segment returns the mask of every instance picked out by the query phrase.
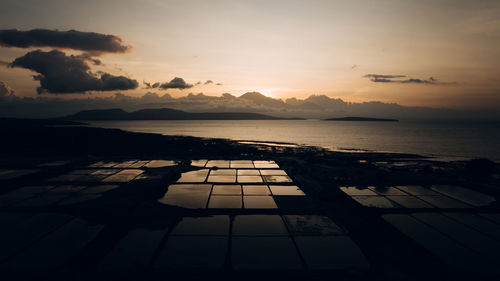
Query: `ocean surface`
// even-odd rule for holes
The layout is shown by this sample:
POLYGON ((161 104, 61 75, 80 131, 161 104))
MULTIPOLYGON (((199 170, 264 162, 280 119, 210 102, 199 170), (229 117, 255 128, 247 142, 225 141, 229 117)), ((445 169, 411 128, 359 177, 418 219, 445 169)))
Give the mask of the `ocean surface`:
POLYGON ((476 121, 438 121, 362 122, 343 122, 312 120, 246 120, 242 121, 224 120, 189 120, 187 121, 103 121, 89 122, 93 126, 108 128, 117 128, 129 131, 137 132, 158 133, 166 135, 175 135, 269 142, 284 142, 317 146, 335 150, 349 149, 409 153, 431 156, 456 158, 487 158, 500 162, 500 122, 476 121))

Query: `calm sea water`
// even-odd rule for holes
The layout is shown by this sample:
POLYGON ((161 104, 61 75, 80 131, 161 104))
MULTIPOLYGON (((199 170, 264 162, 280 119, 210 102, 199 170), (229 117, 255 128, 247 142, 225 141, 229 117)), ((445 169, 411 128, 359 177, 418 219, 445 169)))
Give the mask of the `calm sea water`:
POLYGON ((179 135, 201 137, 277 142, 290 142, 305 145, 319 146, 331 149, 355 149, 409 153, 443 157, 463 157, 467 158, 484 157, 498 161, 500 160, 500 122, 453 122, 449 121, 433 122, 402 121, 398 122, 332 122, 316 120, 269 120, 257 121, 251 120, 239 121, 225 120, 221 121, 207 120, 197 121, 108 121, 90 122, 94 126, 109 128, 116 128, 136 132, 160 133, 166 135, 179 135))

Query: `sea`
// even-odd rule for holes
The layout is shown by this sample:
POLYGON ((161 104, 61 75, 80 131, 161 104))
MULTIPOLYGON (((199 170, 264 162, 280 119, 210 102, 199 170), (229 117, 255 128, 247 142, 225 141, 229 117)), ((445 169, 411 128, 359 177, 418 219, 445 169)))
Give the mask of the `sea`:
POLYGON ((388 122, 299 120, 190 120, 174 121, 166 120, 142 121, 98 121, 90 122, 91 126, 107 128, 116 128, 134 132, 156 133, 166 135, 178 135, 211 138, 219 138, 244 141, 291 143, 302 145, 317 146, 333 150, 398 152, 416 154, 451 160, 458 159, 487 158, 494 161, 500 161, 500 121, 410 121, 388 122))

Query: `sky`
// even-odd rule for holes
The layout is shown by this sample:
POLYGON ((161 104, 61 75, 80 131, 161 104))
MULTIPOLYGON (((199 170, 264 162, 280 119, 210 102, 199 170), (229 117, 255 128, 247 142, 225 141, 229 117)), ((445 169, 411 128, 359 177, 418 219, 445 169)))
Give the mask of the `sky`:
POLYGON ((227 0, 193 0, 165 1, 157 0, 83 1, 53 0, 43 1, 25 0, 21 1, 1 0, 0 30, 16 29, 21 32, 39 29, 60 32, 71 30, 109 35, 122 40, 119 44, 127 49, 94 52, 74 46, 68 47, 50 43, 25 47, 7 46, 0 41, 0 80, 20 97, 53 96, 71 98, 105 96, 119 92, 138 97, 148 92, 167 93, 175 97, 197 92, 215 96, 230 93, 237 96, 253 90, 274 98, 305 98, 315 93, 354 102, 377 101, 412 106, 485 109, 500 108, 500 0, 395 0, 365 1, 227 0), (69 62, 82 66, 80 74, 91 80, 93 86, 71 87, 53 80, 64 76, 67 84, 74 80, 55 64, 69 62), (28 61, 38 54, 47 59, 42 69, 28 61), (28 59, 26 55, 39 49, 42 53, 33 53, 28 59), (22 57, 11 67, 7 66, 22 57))

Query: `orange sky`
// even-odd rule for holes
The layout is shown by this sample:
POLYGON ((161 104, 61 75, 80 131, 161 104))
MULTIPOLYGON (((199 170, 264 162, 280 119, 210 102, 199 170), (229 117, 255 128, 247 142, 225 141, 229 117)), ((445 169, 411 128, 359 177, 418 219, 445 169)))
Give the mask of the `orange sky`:
MULTIPOLYGON (((297 1, 291 0, 245 1, 241 0, 215 1, 162 1, 158 0, 136 1, 42 1, 17 1, 5 0, 2 9, 10 12, 0 18, 1 29, 15 28, 24 30, 38 28, 66 30, 71 29, 117 35, 133 47, 132 53, 101 56, 104 67, 93 67, 93 71, 101 70, 118 75, 126 75, 139 81, 166 82, 175 77, 181 77, 190 83, 212 79, 215 83, 184 90, 168 90, 174 96, 186 95, 191 92, 217 95, 227 92, 238 96, 249 91, 258 91, 269 96, 285 99, 291 97, 303 98, 313 94, 324 94, 350 101, 372 101, 395 102, 405 105, 488 108, 500 107, 500 1, 430 0, 415 1, 407 0, 363 1, 297 1), (405 75, 409 78, 427 80, 433 76, 440 83, 381 83, 362 77, 367 74, 405 75)), ((0 66, 0 80, 10 85, 19 96, 35 96, 39 82, 31 79, 33 72, 23 69, 12 69, 0 66)), ((26 53, 26 49, 0 48, 0 60, 9 62, 26 53)), ((128 95, 141 95, 147 92, 142 83, 139 89, 123 92, 128 95)), ((112 93, 95 93, 101 95, 112 93)))

